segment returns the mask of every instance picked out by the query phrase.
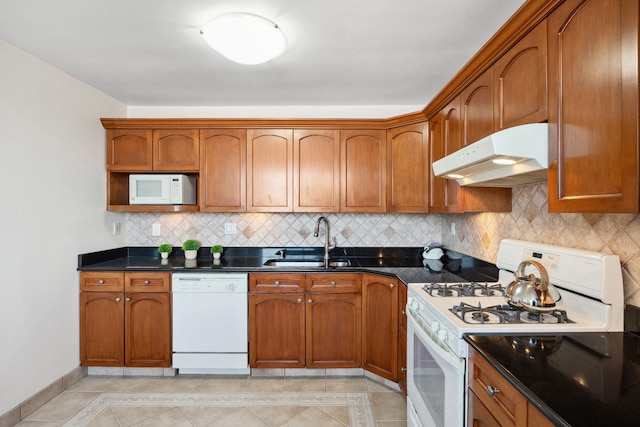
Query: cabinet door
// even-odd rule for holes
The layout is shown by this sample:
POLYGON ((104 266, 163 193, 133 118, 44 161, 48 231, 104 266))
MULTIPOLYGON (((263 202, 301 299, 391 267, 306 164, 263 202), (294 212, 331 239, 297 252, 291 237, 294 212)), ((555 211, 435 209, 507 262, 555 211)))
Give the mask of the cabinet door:
POLYGON ((170 293, 154 293, 136 292, 125 294, 125 353, 125 366, 134 367, 171 367, 171 312, 170 293))
POLYGON ((153 131, 153 169, 156 171, 199 171, 199 129, 183 129, 177 130, 163 129, 153 131))
POLYGON ((549 212, 638 212, 638 6, 638 0, 566 0, 548 18, 550 158, 548 202, 549 212))
POLYGON ((493 66, 494 90, 494 108, 495 130, 503 129, 522 124, 543 122, 548 119, 547 108, 547 23, 545 19, 501 57, 493 66))
POLYGON ((246 210, 246 130, 226 130, 203 129, 200 133, 200 156, 201 162, 200 169, 199 196, 200 210, 207 212, 242 212, 246 210))
MULTIPOLYGON (((446 155, 444 143, 443 128, 443 115, 440 111, 429 122, 429 138, 430 164, 442 158, 446 155)), ((432 167, 430 165, 429 170, 430 181, 429 186, 429 212, 446 212, 445 201, 446 179, 434 175, 432 167)))
POLYGON ((294 197, 293 210, 297 212, 339 212, 340 154, 339 130, 294 130, 294 156, 293 191, 294 197))
POLYGON ((429 185, 430 170, 427 123, 420 123, 392 129, 387 132, 387 212, 399 212, 416 213, 428 211, 429 185))
MULTIPOLYGON (((486 408, 472 390, 468 391, 469 400, 468 415, 469 419, 468 426, 475 427, 503 427, 491 414, 487 408, 486 408)), ((535 423, 532 427, 539 427, 535 423)))
POLYGON ((305 307, 303 294, 249 294, 250 348, 249 352, 250 364, 251 368, 301 368, 305 366, 305 307))
POLYGON ((152 171, 152 130, 133 130, 109 129, 107 132, 107 146, 106 148, 107 170, 116 171, 152 171))
POLYGON ((398 279, 383 276, 363 274, 363 290, 362 294, 363 302, 363 368, 392 381, 398 381, 397 369, 398 365, 398 279))
POLYGON ((247 172, 247 211, 254 212, 292 212, 293 199, 292 194, 293 149, 292 130, 265 129, 267 130, 252 129, 247 132, 248 139, 247 156, 248 167, 247 172))
POLYGON ((463 128, 462 131, 462 144, 466 146, 479 140, 493 133, 494 129, 493 82, 493 69, 489 68, 464 90, 461 95, 463 128))
POLYGON ((341 198, 340 210, 344 212, 385 212, 386 205, 386 132, 382 130, 343 130, 341 134, 341 198))
MULTIPOLYGON (((462 117, 460 103, 460 96, 458 96, 447 105, 443 110, 443 140, 445 155, 448 155, 462 148, 462 117)), ((460 185, 453 179, 445 179, 444 206, 444 212, 459 213, 464 211, 464 206, 463 193, 460 185)))
POLYGON ((357 368, 361 366, 361 296, 357 294, 306 294, 306 368, 357 368))
POLYGON ((123 293, 115 292, 80 292, 80 365, 85 366, 124 366, 124 342, 125 318, 124 314, 125 306, 123 293))

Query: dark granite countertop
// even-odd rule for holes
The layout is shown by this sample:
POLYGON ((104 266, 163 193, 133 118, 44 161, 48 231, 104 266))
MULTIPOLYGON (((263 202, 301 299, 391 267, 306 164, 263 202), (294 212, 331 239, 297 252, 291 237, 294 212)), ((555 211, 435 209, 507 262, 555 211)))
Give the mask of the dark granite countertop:
POLYGON ((290 248, 286 247, 226 247, 219 264, 214 263, 208 247, 200 248, 197 259, 190 262, 185 260, 183 250, 175 248, 166 262, 160 259, 155 247, 123 247, 78 255, 78 271, 191 271, 198 272, 213 271, 238 272, 371 272, 396 276, 405 283, 477 281, 496 281, 497 271, 495 265, 450 250, 440 261, 427 263, 422 259, 422 247, 390 247, 382 248, 340 247, 331 251, 331 259, 349 260, 350 266, 326 269, 322 267, 269 267, 263 265, 267 260, 278 259, 278 252, 284 249, 286 259, 294 259, 323 260, 323 247, 290 248))
POLYGON ((506 336, 475 334, 465 337, 466 341, 476 350, 555 424, 561 426, 640 426, 640 336, 629 332, 612 332, 608 333, 582 333, 562 335, 506 336))

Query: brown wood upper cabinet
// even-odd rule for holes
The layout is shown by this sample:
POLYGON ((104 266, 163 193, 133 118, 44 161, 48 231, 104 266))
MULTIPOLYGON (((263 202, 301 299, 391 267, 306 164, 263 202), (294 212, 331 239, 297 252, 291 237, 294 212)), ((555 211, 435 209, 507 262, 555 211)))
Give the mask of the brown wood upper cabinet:
POLYGON ((107 169, 111 171, 124 171, 128 172, 147 171, 153 171, 194 172, 199 170, 199 129, 187 129, 173 130, 169 129, 153 130, 136 130, 108 129, 107 134, 107 169))
POLYGON ((477 141, 493 133, 494 129, 494 116, 493 99, 494 95, 493 82, 493 69, 489 68, 461 93, 462 121, 462 145, 465 146, 477 141))
POLYGON ((339 212, 340 172, 340 130, 312 130, 294 129, 293 160, 294 167, 293 174, 293 212, 339 212))
POLYGON ((547 100, 547 21, 544 20, 534 28, 499 59, 495 63, 493 67, 494 118, 495 122, 494 130, 499 130, 522 124, 543 122, 548 119, 547 100))
POLYGON ((200 157, 201 163, 200 168, 201 172, 199 184, 199 197, 200 211, 211 212, 244 212, 246 208, 246 181, 247 145, 246 130, 224 129, 203 129, 200 133, 200 157))
POLYGON ((385 212, 386 205, 386 130, 345 130, 341 131, 341 178, 340 211, 345 212, 385 212))
POLYGON ((386 186, 387 196, 387 212, 428 212, 430 164, 429 159, 428 134, 428 127, 426 122, 391 129, 387 131, 387 182, 386 186))
POLYGON ((247 134, 247 212, 291 212, 293 207, 293 180, 292 176, 293 166, 293 129, 248 129, 247 134))
POLYGON ((548 206, 550 212, 626 212, 635 213, 639 212, 638 150, 638 0, 567 0, 548 16, 549 97, 550 155, 548 206))

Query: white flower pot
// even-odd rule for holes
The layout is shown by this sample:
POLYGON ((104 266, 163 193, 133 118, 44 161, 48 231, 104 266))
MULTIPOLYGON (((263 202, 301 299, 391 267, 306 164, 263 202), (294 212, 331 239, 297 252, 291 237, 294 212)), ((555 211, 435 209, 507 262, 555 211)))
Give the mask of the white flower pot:
POLYGON ((215 253, 213 253, 213 258, 215 259, 219 259, 221 257, 221 253, 217 252, 215 253))
POLYGON ((167 252, 161 252, 160 254, 162 259, 167 259, 169 255, 169 253, 167 252))
POLYGON ((190 260, 192 259, 196 259, 197 257, 197 250, 185 250, 185 258, 190 260))

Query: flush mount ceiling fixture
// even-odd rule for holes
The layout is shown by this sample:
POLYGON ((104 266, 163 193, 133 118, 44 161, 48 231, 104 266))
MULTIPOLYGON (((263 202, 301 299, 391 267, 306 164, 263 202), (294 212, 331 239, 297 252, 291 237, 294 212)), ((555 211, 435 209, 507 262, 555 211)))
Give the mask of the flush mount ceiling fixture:
POLYGON ((257 15, 248 13, 235 12, 219 15, 199 30, 207 44, 227 58, 240 64, 253 65, 264 63, 282 54, 286 48, 287 42, 284 34, 277 24, 267 19, 257 15))

